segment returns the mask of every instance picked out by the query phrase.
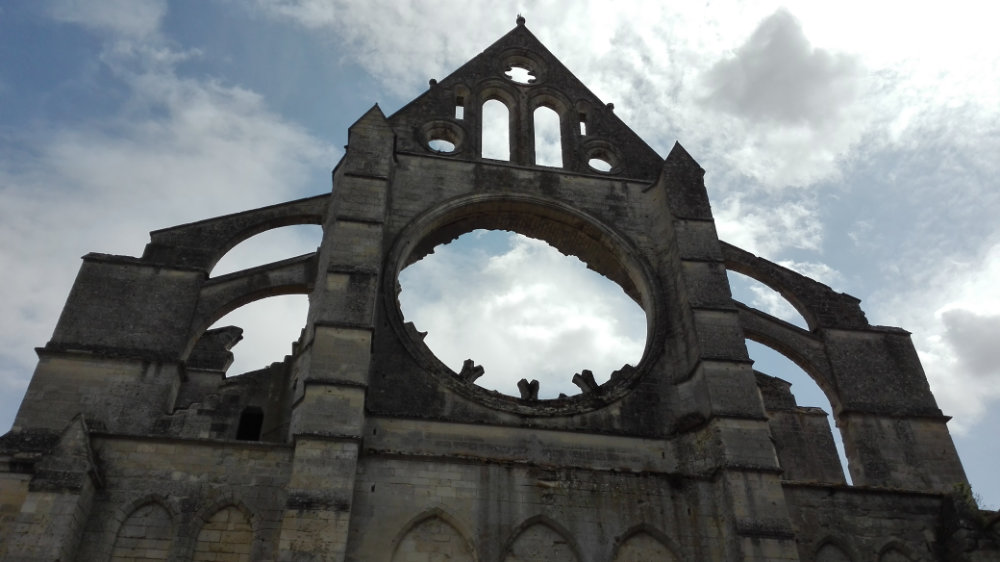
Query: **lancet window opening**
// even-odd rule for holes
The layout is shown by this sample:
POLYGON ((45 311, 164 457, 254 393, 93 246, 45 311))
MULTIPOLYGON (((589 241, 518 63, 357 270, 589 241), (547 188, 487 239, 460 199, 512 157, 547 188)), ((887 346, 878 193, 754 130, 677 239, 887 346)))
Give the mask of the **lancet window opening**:
POLYGON ((481 153, 483 158, 507 161, 511 160, 510 109, 507 104, 497 98, 490 98, 483 103, 481 114, 482 118, 481 131, 481 153))
POLYGON ((534 143, 534 161, 535 165, 558 167, 563 167, 562 148, 561 119, 558 113, 553 109, 543 105, 536 108, 533 112, 532 116, 534 143))

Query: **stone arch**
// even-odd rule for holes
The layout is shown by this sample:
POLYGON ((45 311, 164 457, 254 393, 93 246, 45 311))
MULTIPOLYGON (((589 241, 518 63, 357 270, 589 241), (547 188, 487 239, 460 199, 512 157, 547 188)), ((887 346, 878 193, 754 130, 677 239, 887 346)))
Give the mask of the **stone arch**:
POLYGON ((739 310, 740 323, 746 337, 751 340, 772 349, 786 357, 809 375, 821 388, 833 404, 839 404, 839 398, 829 370, 826 352, 823 342, 811 333, 773 317, 765 313, 747 306, 739 301, 734 301, 739 310))
POLYGON ((531 125, 531 133, 524 141, 529 143, 533 162, 537 165, 555 166, 567 169, 577 168, 575 155, 578 151, 578 136, 573 133, 576 121, 572 111, 573 104, 562 92, 545 86, 532 87, 525 108, 525 118, 531 125), (558 141, 560 163, 556 164, 539 164, 538 151, 539 132, 537 128, 538 111, 552 111, 558 118, 558 141))
POLYGON ((536 86, 531 89, 529 97, 527 98, 526 111, 532 112, 540 107, 546 107, 554 111, 564 120, 571 117, 570 113, 571 109, 574 105, 566 94, 556 89, 545 86, 536 86))
POLYGON ((860 308, 858 299, 842 293, 837 293, 827 286, 793 271, 724 242, 720 243, 726 268, 747 276, 763 284, 777 292, 789 302, 801 315, 807 323, 809 330, 814 331, 821 327, 831 327, 849 329, 869 327, 867 320, 860 308))
POLYGON ((844 548, 840 541, 832 538, 828 538, 823 540, 815 551, 814 558, 815 562, 852 562, 856 559, 851 556, 846 548, 844 548))
POLYGON ((281 227, 308 224, 322 225, 330 195, 322 195, 257 209, 159 230, 150 233, 151 242, 147 245, 143 254, 143 260, 175 266, 198 268, 206 272, 210 272, 221 257, 238 244, 258 234, 281 227))
POLYGON ((208 277, 218 277, 284 260, 304 254, 314 252, 322 243, 322 229, 320 225, 299 224, 270 228, 243 240, 228 250, 214 265, 208 277), (237 268, 226 262, 232 258, 241 258, 245 260, 252 255, 251 265, 237 268), (267 248, 261 246, 262 242, 271 242, 267 248), (276 248, 280 248, 280 254, 272 251, 276 248), (272 250, 269 257, 266 250, 272 250))
MULTIPOLYGON (((645 258, 618 232, 587 213, 564 203, 536 196, 505 194, 476 193, 446 200, 414 218, 396 237, 386 260, 385 278, 395 281, 404 268, 432 252, 435 247, 476 229, 512 231, 545 241, 565 255, 576 256, 591 269, 618 284, 646 313, 647 337, 643 357, 637 366, 624 369, 593 391, 561 399, 545 410, 545 415, 560 415, 604 406, 623 396, 634 380, 641 376, 657 358, 656 354, 662 343, 666 331, 655 327, 664 315, 658 312, 665 309, 658 304, 664 293, 656 290, 657 283, 645 258)), ((399 309, 395 282, 385 282, 383 286, 383 298, 389 323, 411 356, 429 372, 434 373, 440 382, 456 392, 474 399, 488 394, 491 407, 527 414, 536 414, 538 410, 533 403, 484 390, 459 377, 428 349, 419 333, 406 325, 399 309)))
POLYGON ((420 562, 444 560, 455 562, 476 562, 478 558, 474 547, 468 539, 469 534, 461 531, 461 525, 440 508, 432 508, 418 515, 405 525, 392 543, 392 562, 420 562))
POLYGON ((195 562, 206 562, 219 560, 222 554, 225 560, 242 562, 251 560, 251 554, 255 534, 252 513, 239 503, 227 502, 211 511, 206 510, 201 513, 201 525, 196 537, 191 554, 191 560, 195 562))
POLYGON ((734 300, 754 309, 759 310, 770 316, 808 332, 808 324, 805 319, 786 296, 776 291, 770 286, 737 270, 727 268, 726 273, 734 300), (764 305, 758 309, 756 304, 749 304, 762 301, 764 305), (787 311, 786 307, 792 309, 787 311))
POLYGON ((202 334, 219 319, 236 309, 252 302, 273 296, 293 294, 309 294, 315 281, 316 253, 311 253, 291 259, 237 272, 208 280, 202 287, 198 303, 189 334, 187 345, 181 359, 186 359, 202 334))
POLYGON ((885 544, 879 551, 878 562, 909 562, 916 559, 911 549, 901 542, 893 538, 885 544))
POLYGON ((461 196, 442 202, 411 221, 397 239, 390 257, 390 266, 394 261, 398 271, 426 256, 437 246, 479 228, 489 230, 510 230, 545 241, 564 254, 577 257, 589 267, 620 285, 627 294, 648 312, 657 308, 653 302, 652 277, 648 266, 626 240, 610 226, 577 208, 557 201, 529 195, 513 195, 476 194, 461 196))
POLYGON ((730 260, 727 255, 726 268, 743 275, 766 286, 781 295, 803 318, 810 329, 815 329, 817 325, 816 317, 804 299, 797 292, 792 290, 767 268, 754 267, 751 263, 741 260, 730 260))
POLYGON ((803 331, 803 337, 797 338, 795 333, 790 331, 791 326, 780 326, 768 318, 762 318, 762 313, 750 309, 749 313, 741 309, 740 315, 742 328, 747 339, 762 345, 778 353, 796 365, 812 379, 827 398, 833 410, 830 414, 836 416, 841 410, 841 402, 838 390, 832 381, 826 361, 825 351, 822 343, 803 331))
POLYGON ((524 521, 512 534, 504 549, 503 562, 578 562, 581 558, 579 548, 567 530, 546 516, 540 515, 524 521))
POLYGON ((613 558, 613 562, 645 562, 651 560, 667 562, 675 562, 680 560, 678 555, 679 547, 664 534, 644 524, 632 528, 616 540, 617 545, 613 558))
MULTIPOLYGON (((478 157, 487 158, 513 162, 518 151, 515 134, 517 118, 517 96, 510 86, 497 80, 489 80, 479 85, 476 107, 477 118, 474 125, 474 135, 478 148, 478 157), (485 141, 488 130, 486 117, 486 106, 491 102, 497 102, 506 108, 506 129, 501 132, 506 136, 507 146, 507 159, 490 157, 485 147, 485 141)), ((498 122, 496 126, 502 126, 498 122)))
POLYGON ((482 106, 483 103, 490 100, 498 100, 505 104, 509 110, 513 110, 516 106, 518 97, 516 88, 502 80, 494 78, 488 78, 475 85, 476 93, 477 105, 482 106))
POLYGON ((159 497, 147 497, 130 503, 122 522, 116 535, 109 560, 113 562, 139 559, 148 560, 167 560, 170 555, 175 534, 174 516, 159 497))

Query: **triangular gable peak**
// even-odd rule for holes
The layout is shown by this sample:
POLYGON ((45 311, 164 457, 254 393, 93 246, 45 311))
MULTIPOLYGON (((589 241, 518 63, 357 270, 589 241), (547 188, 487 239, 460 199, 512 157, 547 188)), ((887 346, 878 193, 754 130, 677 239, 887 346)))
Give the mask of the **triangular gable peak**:
POLYGON ((510 163, 522 166, 535 166, 534 112, 540 107, 552 109, 559 115, 562 151, 562 169, 572 172, 654 180, 660 171, 662 159, 614 114, 612 105, 602 102, 581 82, 525 27, 520 16, 516 27, 481 53, 440 82, 432 81, 429 90, 390 117, 390 123, 398 136, 398 151, 473 161, 482 160, 482 105, 491 100, 501 101, 508 109, 509 123, 510 163), (531 73, 525 84, 510 76, 512 68, 526 69, 531 73), (590 166, 591 159, 604 160, 612 169, 603 171, 590 166), (455 149, 442 152, 434 141, 446 141, 455 149))

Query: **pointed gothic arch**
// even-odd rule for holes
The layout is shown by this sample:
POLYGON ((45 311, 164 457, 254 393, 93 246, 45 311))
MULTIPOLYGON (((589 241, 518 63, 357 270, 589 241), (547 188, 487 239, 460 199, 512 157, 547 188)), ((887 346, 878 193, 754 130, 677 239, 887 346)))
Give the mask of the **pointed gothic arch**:
POLYGON ((885 544, 879 549, 878 562, 910 562, 917 559, 911 548, 902 542, 896 539, 892 539, 885 544))
POLYGON ((679 546, 663 533, 647 524, 641 524, 631 528, 615 541, 616 545, 612 559, 613 562, 642 562, 653 560, 668 562, 680 562, 679 546))
POLYGON ((109 560, 113 562, 121 562, 134 560, 140 558, 144 560, 168 560, 172 550, 176 532, 174 515, 160 498, 151 496, 132 502, 129 509, 116 534, 109 560))
POLYGON ((817 562, 853 562, 857 559, 850 554, 849 551, 841 540, 829 537, 821 541, 814 554, 814 560, 817 562))
POLYGON ((392 555, 391 562, 423 562, 429 556, 435 560, 439 558, 457 562, 476 562, 478 558, 475 547, 467 537, 472 536, 462 530, 462 524, 441 508, 435 507, 420 513, 403 526, 392 542, 392 555))
POLYGON ((201 513, 201 525, 191 552, 193 562, 209 562, 219 560, 221 555, 234 562, 250 562, 255 534, 252 513, 240 503, 226 502, 213 511, 205 510, 201 513))
POLYGON ((550 518, 544 515, 538 515, 524 521, 513 531, 503 550, 503 562, 578 562, 582 560, 579 548, 570 532, 550 518))

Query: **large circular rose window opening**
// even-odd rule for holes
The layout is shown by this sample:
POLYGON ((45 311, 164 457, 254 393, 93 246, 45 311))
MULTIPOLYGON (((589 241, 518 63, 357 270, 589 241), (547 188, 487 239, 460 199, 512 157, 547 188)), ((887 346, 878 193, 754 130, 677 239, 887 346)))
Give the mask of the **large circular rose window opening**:
POLYGON ((606 402, 625 389, 642 364, 652 323, 649 283, 641 264, 614 233, 592 220, 557 204, 530 199, 475 197, 448 205, 412 223, 393 252, 397 276, 397 315, 409 347, 434 371, 441 373, 449 383, 469 391, 506 395, 512 404, 606 402))

